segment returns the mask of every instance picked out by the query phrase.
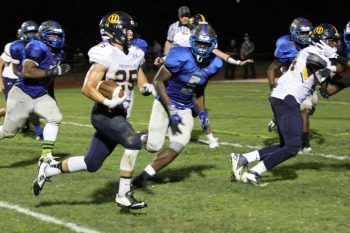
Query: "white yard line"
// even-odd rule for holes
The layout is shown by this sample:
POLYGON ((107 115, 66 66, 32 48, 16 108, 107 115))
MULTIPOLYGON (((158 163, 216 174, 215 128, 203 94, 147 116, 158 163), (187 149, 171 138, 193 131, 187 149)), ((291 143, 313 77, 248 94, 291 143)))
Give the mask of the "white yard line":
POLYGON ((27 215, 40 220, 43 221, 66 227, 75 232, 84 233, 101 233, 98 231, 85 227, 80 226, 74 223, 69 222, 65 222, 61 220, 54 217, 31 211, 31 210, 23 208, 17 205, 15 205, 2 201, 0 201, 0 208, 4 208, 8 209, 13 210, 22 214, 27 215))
MULTIPOLYGON (((308 154, 322 157, 337 160, 350 160, 350 156, 345 156, 333 155, 331 154, 329 155, 321 153, 316 154, 318 153, 309 152, 308 154)), ((220 145, 235 147, 241 147, 253 149, 257 149, 261 148, 260 146, 246 145, 242 145, 237 143, 223 142, 219 142, 220 145)), ((63 122, 63 124, 74 125, 74 126, 85 127, 93 127, 90 125, 83 124, 72 122, 63 122)), ((198 143, 199 142, 206 144, 209 144, 208 140, 198 139, 198 143)))
MULTIPOLYGON (((310 152, 308 153, 303 153, 306 155, 319 156, 325 158, 336 160, 350 160, 350 156, 342 156, 329 154, 317 153, 310 152)), ((222 145, 234 147, 241 147, 253 149, 259 149, 262 147, 257 146, 247 145, 243 145, 235 143, 225 142, 219 142, 220 145, 222 145)), ((209 144, 209 142, 207 140, 199 139, 198 138, 198 142, 199 142, 210 145, 209 144)))

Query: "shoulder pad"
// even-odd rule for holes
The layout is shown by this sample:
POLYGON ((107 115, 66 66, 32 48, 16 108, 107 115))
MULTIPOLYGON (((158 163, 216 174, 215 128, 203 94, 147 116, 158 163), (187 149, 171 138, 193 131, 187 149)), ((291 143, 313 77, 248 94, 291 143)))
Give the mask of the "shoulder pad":
POLYGON ((172 73, 176 73, 180 71, 183 64, 190 60, 190 56, 192 56, 192 53, 189 47, 176 46, 171 48, 166 56, 164 63, 167 69, 172 73))
POLYGON ((110 65, 110 61, 109 56, 113 51, 113 49, 108 43, 104 42, 99 43, 101 44, 96 45, 90 49, 88 53, 90 63, 97 63, 102 65, 106 67, 107 69, 110 65))
POLYGON ((40 63, 45 57, 48 50, 48 49, 44 43, 40 41, 36 40, 33 40, 27 44, 25 48, 25 58, 28 59, 32 60, 38 63, 40 63))
POLYGON ((16 64, 17 64, 24 59, 25 51, 25 45, 23 41, 18 40, 11 43, 10 48, 10 56, 12 57, 12 61, 16 64))
POLYGON ((148 45, 146 41, 140 38, 137 38, 133 39, 133 45, 138 48, 142 50, 145 54, 147 53, 148 45))

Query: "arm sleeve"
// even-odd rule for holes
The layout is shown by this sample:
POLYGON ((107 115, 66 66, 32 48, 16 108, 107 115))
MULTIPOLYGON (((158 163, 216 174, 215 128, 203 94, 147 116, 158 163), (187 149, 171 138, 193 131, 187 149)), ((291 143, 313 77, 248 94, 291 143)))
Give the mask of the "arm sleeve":
POLYGON ((12 58, 10 54, 10 47, 11 43, 10 43, 6 44, 6 45, 4 49, 4 52, 2 53, 1 58, 6 62, 11 62, 12 58))
POLYGON ((208 74, 209 77, 213 77, 214 76, 219 72, 223 65, 223 60, 220 58, 216 56, 215 56, 211 63, 209 65, 206 69, 204 69, 208 74))

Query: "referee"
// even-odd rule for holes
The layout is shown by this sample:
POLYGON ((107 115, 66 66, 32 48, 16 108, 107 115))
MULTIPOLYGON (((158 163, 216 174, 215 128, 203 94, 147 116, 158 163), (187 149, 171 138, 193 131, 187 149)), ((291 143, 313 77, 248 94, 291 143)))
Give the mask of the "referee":
POLYGON ((169 49, 173 46, 173 42, 175 34, 178 32, 183 32, 190 33, 190 29, 188 27, 189 21, 191 16, 190 11, 190 9, 186 6, 181 6, 178 10, 178 16, 179 20, 169 26, 168 32, 167 35, 167 39, 164 46, 164 54, 167 54, 169 49))

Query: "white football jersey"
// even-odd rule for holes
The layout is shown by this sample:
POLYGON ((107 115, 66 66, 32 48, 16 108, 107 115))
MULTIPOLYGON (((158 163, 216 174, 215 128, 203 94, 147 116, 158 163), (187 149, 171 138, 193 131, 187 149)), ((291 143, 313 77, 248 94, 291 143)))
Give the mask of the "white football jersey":
POLYGON ((10 54, 10 47, 11 43, 7 43, 5 47, 4 51, 1 55, 1 58, 6 62, 4 67, 3 69, 2 76, 7 78, 14 79, 18 79, 18 77, 13 71, 13 64, 12 62, 13 60, 10 54))
POLYGON ((288 95, 294 96, 297 102, 300 103, 305 99, 310 92, 316 80, 313 73, 309 73, 309 72, 306 66, 306 60, 310 53, 316 54, 322 58, 327 64, 327 68, 331 69, 331 64, 330 60, 326 57, 320 54, 319 49, 314 46, 310 46, 300 51, 290 66, 287 72, 282 75, 279 79, 276 87, 272 92, 271 96, 279 99, 284 99, 288 95))
POLYGON ((138 70, 143 63, 145 54, 142 50, 134 46, 130 46, 128 54, 113 46, 107 42, 103 42, 91 48, 88 53, 90 62, 100 64, 106 67, 107 69, 105 80, 112 80, 123 86, 125 91, 126 99, 123 104, 130 114, 133 98, 133 89, 134 85, 137 80, 137 76, 138 70))

